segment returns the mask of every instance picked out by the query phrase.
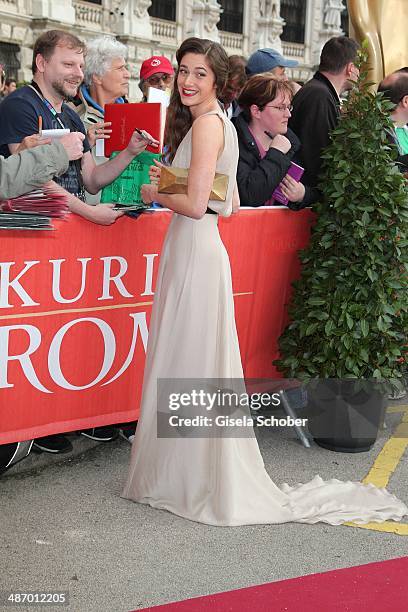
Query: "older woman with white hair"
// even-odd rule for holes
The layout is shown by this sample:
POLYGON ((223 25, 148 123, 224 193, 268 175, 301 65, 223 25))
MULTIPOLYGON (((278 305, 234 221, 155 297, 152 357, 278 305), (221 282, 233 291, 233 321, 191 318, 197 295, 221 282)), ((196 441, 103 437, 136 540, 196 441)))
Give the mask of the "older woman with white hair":
MULTIPOLYGON (((91 41, 87 46, 84 71, 84 82, 80 88, 77 98, 71 103, 86 127, 91 146, 95 143, 96 138, 108 138, 110 133, 109 126, 103 122, 104 114, 104 105, 110 103, 124 103, 129 90, 130 73, 126 66, 127 52, 127 47, 111 36, 101 36, 91 41)), ((99 157, 96 162, 101 163, 105 158, 99 157)))

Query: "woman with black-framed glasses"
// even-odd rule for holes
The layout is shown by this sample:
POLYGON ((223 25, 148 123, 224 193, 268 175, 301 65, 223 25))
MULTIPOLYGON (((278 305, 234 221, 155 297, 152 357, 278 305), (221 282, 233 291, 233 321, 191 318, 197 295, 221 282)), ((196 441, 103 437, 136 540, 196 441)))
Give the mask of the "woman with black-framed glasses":
POLYGON ((301 145, 295 134, 288 129, 288 121, 291 115, 293 92, 288 82, 268 73, 251 76, 244 87, 237 101, 242 110, 238 117, 233 119, 238 135, 240 154, 237 175, 237 180, 242 206, 251 206, 274 205, 273 192, 278 186, 289 201, 289 206, 296 210, 308 205, 310 199, 308 188, 287 174, 294 154, 301 145))

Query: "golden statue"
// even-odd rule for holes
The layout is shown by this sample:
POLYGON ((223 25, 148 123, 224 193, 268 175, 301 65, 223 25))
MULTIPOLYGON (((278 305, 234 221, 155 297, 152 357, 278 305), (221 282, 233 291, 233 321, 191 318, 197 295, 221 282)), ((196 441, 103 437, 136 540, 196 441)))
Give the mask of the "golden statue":
POLYGON ((350 35, 355 37, 358 43, 367 38, 369 47, 369 60, 372 70, 369 74, 369 79, 378 83, 387 75, 400 68, 408 65, 408 0, 348 0, 348 9, 351 27, 350 35))

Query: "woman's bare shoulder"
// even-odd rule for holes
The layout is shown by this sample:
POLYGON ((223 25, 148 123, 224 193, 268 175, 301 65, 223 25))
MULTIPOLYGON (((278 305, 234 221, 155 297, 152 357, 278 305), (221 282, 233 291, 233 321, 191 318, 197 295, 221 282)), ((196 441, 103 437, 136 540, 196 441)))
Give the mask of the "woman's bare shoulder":
POLYGON ((224 149, 225 131, 225 127, 223 119, 218 113, 213 113, 202 115, 194 121, 192 128, 192 143, 193 153, 196 152, 202 157, 218 159, 224 149))
POLYGON ((207 127, 212 125, 216 126, 223 125, 224 121, 223 117, 221 115, 221 111, 212 111, 214 112, 205 113, 194 119, 192 126, 193 129, 197 129, 197 126, 205 125, 207 127))
POLYGON ((215 137, 216 139, 223 138, 224 130, 224 121, 220 114, 216 112, 201 115, 195 119, 192 125, 192 133, 193 139, 200 138, 210 138, 215 137))

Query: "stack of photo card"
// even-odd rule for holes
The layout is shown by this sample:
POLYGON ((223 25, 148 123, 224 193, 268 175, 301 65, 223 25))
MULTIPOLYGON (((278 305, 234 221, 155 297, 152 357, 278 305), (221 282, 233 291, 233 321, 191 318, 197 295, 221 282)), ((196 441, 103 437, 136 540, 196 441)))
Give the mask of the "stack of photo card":
POLYGON ((52 230, 54 229, 51 223, 51 218, 42 215, 38 215, 27 213, 7 213, 0 210, 0 229, 17 230, 52 230))
POLYGON ((18 197, 5 200, 0 200, 0 229, 19 229, 48 230, 53 229, 51 222, 51 218, 64 218, 68 211, 67 195, 53 191, 52 187, 44 187, 18 197))

